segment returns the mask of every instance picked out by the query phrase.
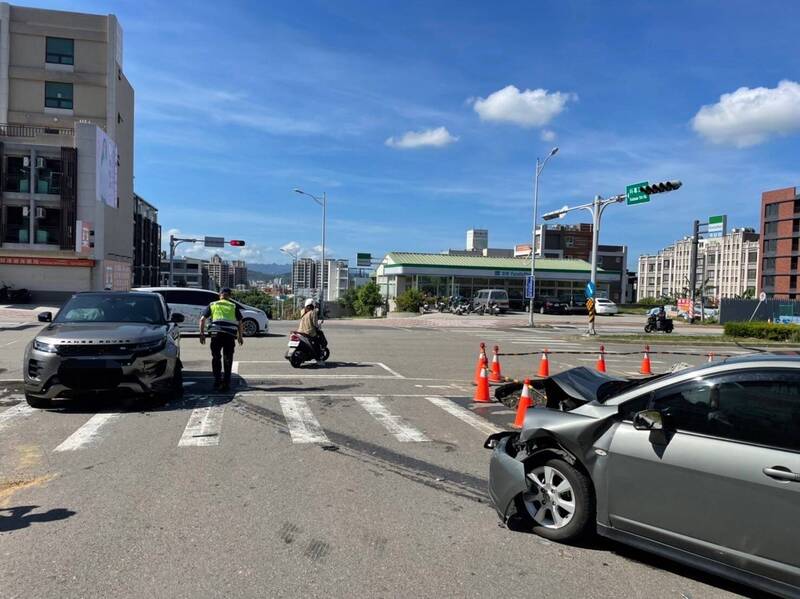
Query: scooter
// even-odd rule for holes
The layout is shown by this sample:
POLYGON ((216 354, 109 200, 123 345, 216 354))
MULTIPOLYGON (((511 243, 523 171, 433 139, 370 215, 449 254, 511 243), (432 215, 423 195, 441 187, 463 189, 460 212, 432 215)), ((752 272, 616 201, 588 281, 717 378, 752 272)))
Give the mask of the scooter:
POLYGON ((31 298, 31 295, 29 290, 25 288, 13 289, 3 282, 0 282, 0 302, 8 302, 14 304, 24 304, 30 302, 31 298))
POLYGON ((662 319, 658 319, 656 315, 650 315, 644 328, 646 333, 659 332, 671 333, 673 331, 674 327, 672 319, 666 318, 662 319))
POLYGON ((491 300, 484 305, 480 309, 480 315, 482 316, 488 314, 494 316, 500 315, 500 309, 496 302, 491 300))
POLYGON ((326 361, 330 356, 327 340, 320 327, 317 331, 317 340, 319 348, 319 352, 316 351, 314 346, 311 341, 306 335, 294 331, 289 335, 288 349, 285 357, 290 363, 293 368, 299 368, 305 362, 312 360, 316 360, 322 362, 326 361))

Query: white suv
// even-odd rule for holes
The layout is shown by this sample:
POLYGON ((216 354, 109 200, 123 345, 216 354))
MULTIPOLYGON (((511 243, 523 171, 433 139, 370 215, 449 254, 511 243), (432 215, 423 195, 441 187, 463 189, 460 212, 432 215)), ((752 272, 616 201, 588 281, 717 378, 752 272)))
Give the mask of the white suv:
POLYGON ((606 298, 602 298, 598 297, 595 301, 595 310, 598 315, 614 315, 618 313, 618 308, 616 304, 612 301, 606 298))
MULTIPOLYGON (((212 291, 199 289, 176 287, 143 287, 135 289, 135 291, 148 291, 157 293, 163 296, 171 313, 176 312, 184 315, 185 319, 179 326, 182 332, 199 332, 199 321, 206 307, 211 303, 219 299, 219 294, 212 291)), ((266 314, 263 310, 231 300, 239 306, 243 317, 243 333, 246 337, 269 333, 269 322, 266 314)))

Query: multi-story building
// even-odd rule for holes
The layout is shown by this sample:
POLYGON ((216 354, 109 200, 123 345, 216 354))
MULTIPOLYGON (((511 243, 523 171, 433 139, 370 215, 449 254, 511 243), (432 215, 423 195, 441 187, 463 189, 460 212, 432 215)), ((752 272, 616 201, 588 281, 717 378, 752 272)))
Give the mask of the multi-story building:
MULTIPOLYGON (((186 257, 175 257, 173 262, 174 272, 174 286, 202 289, 210 289, 211 287, 209 282, 207 269, 208 261, 203 259, 186 257)), ((168 260, 162 259, 160 265, 161 269, 160 274, 160 286, 170 286, 170 266, 168 260)))
POLYGON ((766 293, 769 298, 790 299, 799 299, 798 276, 800 272, 797 261, 800 254, 800 195, 795 187, 762 192, 760 225, 761 235, 761 259, 758 276, 758 291, 766 293))
POLYGON ((134 194, 134 226, 133 249, 133 287, 144 286, 158 286, 160 280, 161 228, 157 221, 158 209, 136 194, 134 194))
POLYGON ((229 263, 221 258, 218 254, 215 254, 205 266, 208 276, 209 283, 217 290, 227 287, 232 287, 231 267, 229 263))
MULTIPOLYGON (((721 237, 701 239, 698 244, 697 271, 696 278, 698 289, 702 287, 704 296, 718 300, 756 293, 756 289, 759 248, 759 234, 750 228, 734 229, 728 234, 721 237)), ((688 297, 690 293, 691 252, 692 238, 688 236, 654 254, 640 256, 638 264, 637 299, 665 297, 688 297)))
POLYGON ((332 302, 340 299, 348 289, 349 285, 349 265, 347 260, 327 260, 327 267, 328 274, 326 284, 326 301, 332 302))
POLYGON ((247 287, 249 283, 248 278, 248 274, 246 262, 241 260, 232 260, 230 267, 230 286, 236 288, 247 287))
POLYGON ((479 252, 489 248, 489 231, 486 229, 469 229, 466 234, 466 251, 475 251, 479 252))
POLYGON ((0 232, 0 264, 6 284, 32 289, 35 301, 59 299, 75 291, 109 288, 128 289, 132 278, 134 213, 133 166, 134 97, 122 67, 122 30, 114 15, 96 15, 27 8, 0 2, 0 232))
POLYGON ((294 261, 292 271, 292 286, 293 290, 296 295, 310 296, 314 294, 319 286, 318 267, 318 262, 310 258, 301 258, 294 261))

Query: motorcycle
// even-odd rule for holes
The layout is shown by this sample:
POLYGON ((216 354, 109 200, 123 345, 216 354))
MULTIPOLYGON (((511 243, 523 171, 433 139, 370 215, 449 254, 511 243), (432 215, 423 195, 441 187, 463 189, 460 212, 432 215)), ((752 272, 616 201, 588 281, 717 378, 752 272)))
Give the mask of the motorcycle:
POLYGON ((656 315, 649 315, 647 321, 647 323, 644 328, 646 333, 658 332, 672 333, 674 328, 672 319, 666 318, 662 319, 658 319, 656 315))
POLYGON ((285 357, 290 363, 293 368, 298 368, 305 362, 312 360, 316 360, 320 362, 325 362, 330 357, 330 353, 327 340, 320 327, 317 331, 317 345, 319 350, 316 349, 310 338, 303 334, 294 331, 289 335, 288 349, 285 357))
POLYGON ((15 304, 23 304, 31 302, 31 293, 27 288, 14 289, 4 282, 0 282, 0 302, 5 302, 15 304))
POLYGON ((482 316, 487 314, 489 315, 496 316, 500 314, 500 309, 497 303, 491 300, 484 305, 480 308, 480 315, 482 316))

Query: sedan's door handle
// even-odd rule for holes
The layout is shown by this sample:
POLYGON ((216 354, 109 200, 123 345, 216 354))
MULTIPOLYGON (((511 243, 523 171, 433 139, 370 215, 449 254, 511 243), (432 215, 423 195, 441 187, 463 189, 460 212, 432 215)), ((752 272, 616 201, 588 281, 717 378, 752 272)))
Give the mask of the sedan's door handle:
POLYGON ((783 466, 776 466, 772 467, 766 467, 761 471, 766 475, 777 480, 791 482, 800 482, 800 474, 795 473, 783 466))

